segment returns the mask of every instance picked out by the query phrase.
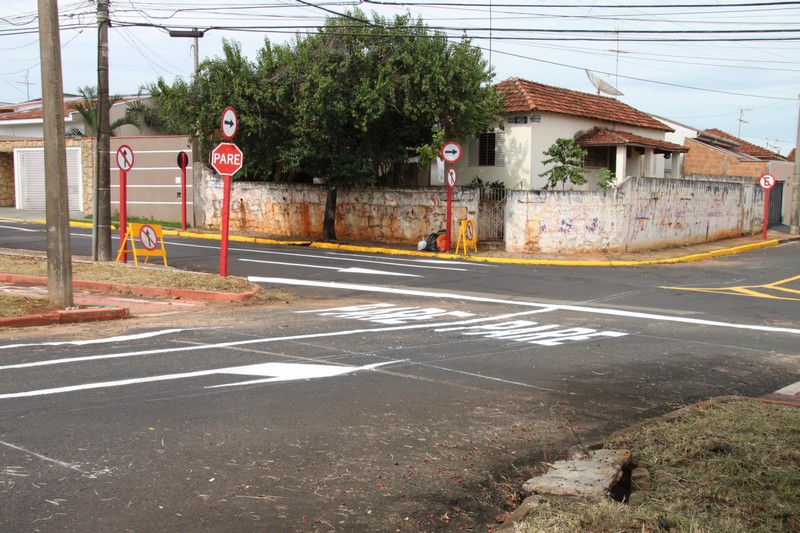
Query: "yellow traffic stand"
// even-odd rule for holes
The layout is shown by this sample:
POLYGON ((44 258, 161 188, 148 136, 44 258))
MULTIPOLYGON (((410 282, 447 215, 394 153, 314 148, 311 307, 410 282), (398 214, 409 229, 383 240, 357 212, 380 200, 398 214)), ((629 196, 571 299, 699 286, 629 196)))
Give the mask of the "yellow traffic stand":
POLYGON ((150 257, 162 257, 164 266, 168 266, 167 261, 163 238, 162 226, 154 224, 142 224, 132 223, 127 226, 127 230, 124 238, 120 245, 120 249, 116 258, 115 265, 118 264, 123 255, 133 255, 135 266, 138 266, 138 257, 144 257, 146 264, 150 257), (137 240, 139 244, 137 248, 137 240))

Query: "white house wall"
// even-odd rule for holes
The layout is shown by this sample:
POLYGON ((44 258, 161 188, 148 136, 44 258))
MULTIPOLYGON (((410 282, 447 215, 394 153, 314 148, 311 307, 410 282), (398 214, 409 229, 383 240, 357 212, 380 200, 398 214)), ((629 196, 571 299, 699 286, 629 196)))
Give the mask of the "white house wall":
MULTIPOLYGON (((468 157, 470 143, 478 141, 472 139, 463 141, 462 148, 464 153, 461 159, 455 166, 458 176, 458 185, 468 185, 476 175, 485 182, 501 181, 510 189, 542 189, 547 182, 546 178, 539 175, 548 168, 541 162, 547 158, 544 154, 558 138, 573 138, 580 132, 585 132, 595 127, 626 131, 640 136, 657 140, 664 140, 664 131, 600 121, 591 119, 551 113, 530 112, 513 114, 505 117, 528 116, 528 124, 504 124, 505 140, 505 167, 481 166, 469 166, 468 157), (540 116, 540 122, 532 122, 533 115, 540 116)), ((618 152, 616 175, 620 183, 624 177, 634 176, 664 177, 664 158, 660 155, 656 155, 649 149, 649 158, 634 153, 631 158, 626 158, 623 146, 621 158, 618 152)), ((575 190, 597 190, 596 182, 597 170, 592 169, 587 175, 589 182, 584 187, 567 186, 575 190)))

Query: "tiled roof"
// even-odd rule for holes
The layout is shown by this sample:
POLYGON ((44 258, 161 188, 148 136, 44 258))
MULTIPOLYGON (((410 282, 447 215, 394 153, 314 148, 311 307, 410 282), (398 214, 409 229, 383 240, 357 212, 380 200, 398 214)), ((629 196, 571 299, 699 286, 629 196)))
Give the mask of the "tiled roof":
POLYGON ((787 158, 765 148, 753 144, 736 137, 718 129, 707 129, 700 132, 698 140, 704 141, 703 137, 714 139, 715 138, 721 139, 728 142, 728 148, 749 156, 762 160, 771 160, 786 161, 787 158), (733 144, 732 148, 729 143, 733 144))
POLYGON ((683 153, 688 152, 688 148, 677 144, 671 143, 661 140, 649 138, 623 131, 614 131, 595 127, 577 138, 576 141, 582 146, 617 145, 626 145, 646 147, 652 148, 669 152, 679 152, 683 153))
POLYGON ((788 160, 795 163, 796 149, 792 149, 788 156, 787 157, 788 160))
POLYGON ((646 114, 612 98, 540 84, 517 78, 510 78, 499 83, 496 87, 498 91, 505 93, 504 108, 506 112, 528 112, 532 111, 549 112, 587 118, 663 131, 673 131, 670 127, 646 114))
MULTIPOLYGON (((42 106, 33 107, 27 106, 13 106, 0 109, 0 121, 28 120, 43 119, 44 114, 42 106)), ((79 101, 70 101, 64 103, 65 116, 75 112, 76 107, 82 102, 79 101)))

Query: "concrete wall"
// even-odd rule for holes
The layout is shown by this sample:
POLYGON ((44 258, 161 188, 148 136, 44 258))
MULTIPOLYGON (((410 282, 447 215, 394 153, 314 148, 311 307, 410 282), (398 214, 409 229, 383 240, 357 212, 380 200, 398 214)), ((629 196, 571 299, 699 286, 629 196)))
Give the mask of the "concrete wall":
MULTIPOLYGON (((689 181, 658 178, 629 178, 616 190, 587 192, 575 191, 508 191, 505 215, 505 245, 508 252, 562 254, 610 250, 631 251, 660 248, 715 240, 759 231, 763 222, 763 190, 752 182, 689 181)), ((431 232, 445 228, 446 188, 421 188, 417 189, 339 190, 335 233, 339 240, 393 243, 415 243, 431 232)), ((327 191, 324 186, 234 182, 232 189, 230 231, 271 237, 320 239, 327 191)), ((202 188, 204 227, 215 228, 220 226, 222 206, 222 180, 206 169, 202 188)), ((456 187, 453 200, 453 232, 456 236, 460 219, 477 218, 478 198, 476 189, 456 187)))
POLYGON ((128 145, 134 153, 134 166, 127 174, 126 180, 127 202, 127 215, 133 217, 150 218, 161 221, 180 222, 182 217, 181 178, 181 171, 177 164, 178 153, 183 151, 190 157, 187 169, 187 218, 190 226, 192 222, 193 198, 193 174, 189 139, 185 136, 135 136, 131 137, 111 137, 110 143, 111 157, 111 213, 119 213, 119 181, 120 173, 116 158, 119 146, 128 145))
MULTIPOLYGON (((421 188, 415 189, 338 190, 335 233, 339 240, 405 243, 416 243, 430 233, 445 228, 447 192, 445 188, 421 188)), ((327 188, 319 185, 297 185, 251 182, 233 182, 231 196, 230 231, 274 237, 317 239, 321 238, 327 188)), ((201 194, 203 200, 204 226, 217 229, 221 222, 223 181, 211 171, 205 171, 201 194)), ((452 207, 453 231, 457 231, 461 219, 477 218, 478 194, 476 190, 455 188, 452 207)))
POLYGON ((605 192, 509 191, 505 216, 506 250, 514 252, 556 254, 610 250, 627 251, 654 249, 715 240, 757 231, 763 222, 763 191, 753 183, 696 181, 648 178, 629 178, 616 190, 605 192))

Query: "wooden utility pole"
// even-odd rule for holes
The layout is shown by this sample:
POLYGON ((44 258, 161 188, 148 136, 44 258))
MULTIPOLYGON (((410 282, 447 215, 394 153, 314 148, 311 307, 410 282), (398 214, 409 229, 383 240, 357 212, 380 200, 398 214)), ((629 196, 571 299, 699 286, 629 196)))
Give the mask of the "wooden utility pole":
POLYGON ((97 0, 98 46, 98 80, 96 110, 97 158, 97 165, 95 173, 93 227, 93 260, 110 261, 112 257, 111 239, 110 150, 110 122, 109 117, 110 107, 109 102, 108 29, 109 25, 108 0, 97 0))
POLYGON ((50 305, 65 308, 73 306, 71 254, 67 176, 64 106, 62 82, 61 51, 57 0, 38 0, 38 6, 43 112, 43 129, 45 160, 46 215, 48 290, 50 305))

